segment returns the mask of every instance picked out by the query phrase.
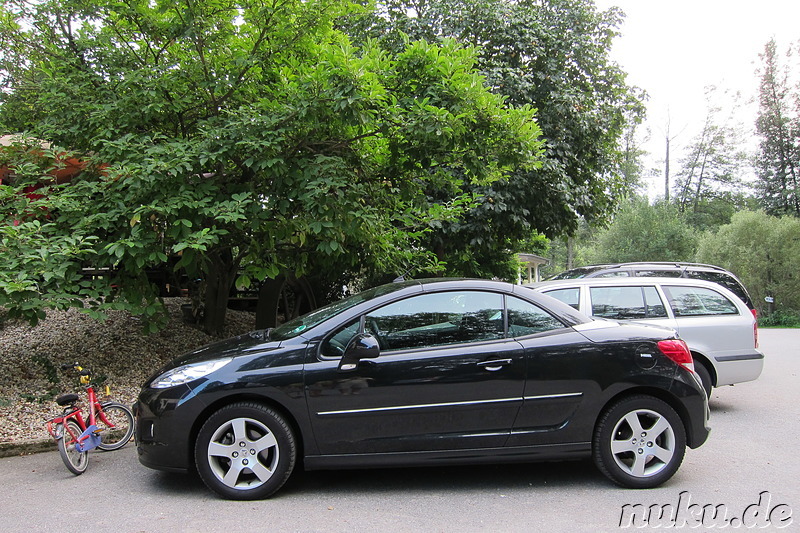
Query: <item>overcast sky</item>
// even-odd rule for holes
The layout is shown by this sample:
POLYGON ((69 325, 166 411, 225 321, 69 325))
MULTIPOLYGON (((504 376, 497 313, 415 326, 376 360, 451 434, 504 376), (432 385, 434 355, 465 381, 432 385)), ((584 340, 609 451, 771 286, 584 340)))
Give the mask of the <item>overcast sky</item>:
MULTIPOLYGON (((649 95, 647 128, 650 132, 650 140, 645 146, 651 153, 647 165, 663 169, 666 123, 670 122, 670 132, 673 137, 672 168, 676 169, 680 149, 686 146, 699 131, 706 113, 705 87, 712 85, 725 90, 741 92, 743 104, 750 103, 740 115, 742 124, 749 129, 753 128, 757 108, 753 101, 758 91, 757 67, 766 42, 774 36, 782 57, 790 44, 800 41, 800 0, 632 0, 595 0, 599 10, 604 10, 611 6, 619 6, 627 15, 620 29, 622 34, 615 43, 611 56, 629 73, 628 83, 644 88, 649 95)), ((663 174, 648 181, 650 195, 663 195, 663 174)))

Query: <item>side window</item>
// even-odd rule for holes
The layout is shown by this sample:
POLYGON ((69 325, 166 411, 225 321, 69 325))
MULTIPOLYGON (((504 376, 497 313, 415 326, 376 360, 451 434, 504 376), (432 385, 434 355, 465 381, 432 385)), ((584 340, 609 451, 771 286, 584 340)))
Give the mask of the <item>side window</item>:
POLYGON ((676 317, 720 315, 734 315, 739 314, 736 305, 723 295, 714 290, 700 287, 675 286, 663 287, 676 317))
POLYGON ((565 328, 564 324, 559 320, 534 304, 515 297, 507 296, 508 318, 509 336, 516 337, 524 336, 551 330, 565 328))
POLYGON ((503 321, 503 300, 500 294, 474 291, 454 291, 419 295, 387 305, 366 315, 365 320, 365 329, 375 335, 382 350, 395 350, 472 342, 502 338, 504 330, 503 321))
POLYGON ((647 286, 643 288, 645 298, 647 318, 658 318, 667 317, 666 307, 655 287, 647 286))
POLYGON ((579 311, 579 306, 580 288, 566 288, 564 289, 556 289, 544 293, 568 305, 579 311))
POLYGON ((592 316, 614 319, 630 319, 643 318, 647 317, 642 287, 636 286, 625 286, 621 287, 590 287, 590 293, 592 316))
POLYGON ((695 279, 701 279, 714 282, 726 288, 735 294, 746 303, 749 299, 745 290, 734 278, 724 273, 719 273, 703 271, 694 271, 690 270, 688 273, 688 277, 695 279))
POLYGON ((356 320, 344 326, 335 332, 333 335, 323 342, 321 349, 321 355, 328 357, 341 357, 349 341, 359 332, 360 319, 356 320))

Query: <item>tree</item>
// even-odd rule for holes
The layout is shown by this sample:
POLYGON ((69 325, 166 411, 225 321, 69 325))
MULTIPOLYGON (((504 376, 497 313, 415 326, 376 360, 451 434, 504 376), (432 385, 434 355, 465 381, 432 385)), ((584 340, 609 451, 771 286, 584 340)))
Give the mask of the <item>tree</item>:
POLYGON ((781 66, 777 55, 775 39, 768 41, 761 57, 762 63, 760 71, 759 112, 755 128, 760 138, 759 151, 756 160, 756 171, 758 179, 758 195, 767 212, 774 215, 789 214, 800 217, 800 153, 800 95, 795 86, 790 85, 786 67, 781 66))
MULTIPOLYGON (((621 177, 623 165, 630 164, 620 148, 625 126, 642 113, 641 95, 626 84, 624 72, 609 58, 609 50, 622 16, 618 10, 598 12, 590 0, 427 0, 419 1, 389 0, 376 17, 355 19, 347 28, 356 40, 378 39, 387 50, 402 42, 402 33, 434 43, 449 37, 479 46, 478 66, 493 89, 515 105, 532 104, 538 111, 538 121, 546 142, 542 167, 533 170, 517 169, 502 180, 470 188, 481 197, 477 205, 457 221, 438 225, 428 238, 429 245, 447 264, 450 273, 472 275, 502 275, 501 265, 512 251, 535 231, 550 237, 573 233, 582 218, 594 223, 604 221, 626 191, 627 184, 621 177)), ((429 191, 431 198, 448 198, 449 191, 440 189, 429 191)))
POLYGON ((797 275, 796 259, 800 256, 800 220, 793 216, 773 217, 762 211, 742 211, 733 215, 731 222, 715 231, 704 234, 698 243, 697 260, 722 266, 736 274, 747 288, 760 312, 764 313, 765 297, 772 297, 774 302, 772 310, 797 313, 800 309, 800 280, 797 275))
MULTIPOLYGON (((3 36, 16 44, 3 58, 9 77, 0 112, 4 125, 83 152, 83 157, 106 164, 101 173, 83 175, 65 187, 45 187, 43 196, 31 201, 16 194, 28 183, 42 183, 42 171, 16 181, 2 216, 7 222, 25 212, 47 213, 5 231, 15 234, 44 232, 56 242, 42 246, 53 255, 67 238, 80 240, 82 254, 63 257, 73 273, 87 264, 110 273, 87 289, 85 281, 55 275, 48 291, 36 284, 36 298, 0 286, 0 303, 24 314, 48 305, 74 305, 78 296, 94 298, 96 309, 121 305, 157 317, 159 305, 145 270, 171 265, 204 282, 205 330, 220 334, 231 285, 247 286, 264 280, 302 275, 315 269, 369 266, 395 272, 412 263, 430 267, 436 259, 418 244, 425 231, 473 204, 472 186, 491 184, 510 168, 533 166, 540 147, 532 108, 512 107, 488 91, 474 68, 477 51, 448 40, 435 45, 405 40, 391 53, 368 41, 357 47, 332 24, 355 6, 338 0, 155 1, 70 0, 29 3, 13 0, 5 9, 25 25, 5 22, 3 36), (433 186, 452 192, 443 202, 431 201, 424 193, 433 186), (67 295, 55 303, 49 298, 56 289, 67 295)), ((19 253, 22 239, 5 244, 4 254, 19 253)))
POLYGON ((747 155, 741 147, 743 135, 732 116, 720 117, 723 109, 714 101, 716 97, 716 89, 712 87, 706 91, 707 113, 700 133, 692 140, 684 157, 681 161, 681 168, 676 178, 674 200, 678 205, 681 212, 690 212, 696 216, 700 215, 703 207, 715 198, 724 196, 732 191, 742 188, 741 172, 747 160, 747 155))
POLYGON ((686 224, 684 217, 674 205, 662 202, 651 206, 645 197, 633 197, 621 208, 607 228, 598 232, 594 237, 589 251, 585 252, 586 262, 591 263, 606 263, 640 261, 691 261, 695 255, 696 237, 694 230, 686 224))

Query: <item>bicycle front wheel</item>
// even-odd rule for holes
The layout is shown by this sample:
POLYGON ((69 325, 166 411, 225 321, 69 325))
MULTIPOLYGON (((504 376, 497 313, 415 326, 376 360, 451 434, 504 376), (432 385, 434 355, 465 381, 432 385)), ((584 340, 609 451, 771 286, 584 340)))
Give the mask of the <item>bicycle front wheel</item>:
POLYGON ((133 415, 130 409, 124 405, 116 402, 106 402, 101 405, 101 409, 96 414, 96 424, 101 433, 101 442, 98 446, 99 450, 109 451, 118 449, 124 446, 131 439, 134 429, 134 422, 133 415))
POLYGON ((58 441, 58 448, 62 459, 65 465, 73 474, 78 475, 82 474, 86 469, 88 465, 88 452, 76 449, 77 438, 84 432, 75 420, 70 418, 66 420, 64 424, 59 424, 56 428, 56 435, 59 436, 58 441))

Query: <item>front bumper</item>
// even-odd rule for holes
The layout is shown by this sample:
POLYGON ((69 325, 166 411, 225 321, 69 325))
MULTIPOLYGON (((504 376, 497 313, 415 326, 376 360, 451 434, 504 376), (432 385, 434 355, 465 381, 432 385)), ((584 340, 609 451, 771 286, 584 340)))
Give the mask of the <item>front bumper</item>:
POLYGON ((194 433, 193 422, 197 420, 205 405, 194 395, 188 386, 183 385, 167 389, 143 389, 134 407, 136 426, 135 436, 139 460, 144 466, 159 470, 185 472, 193 470, 193 451, 194 433), (175 411, 179 405, 181 410, 175 411))

